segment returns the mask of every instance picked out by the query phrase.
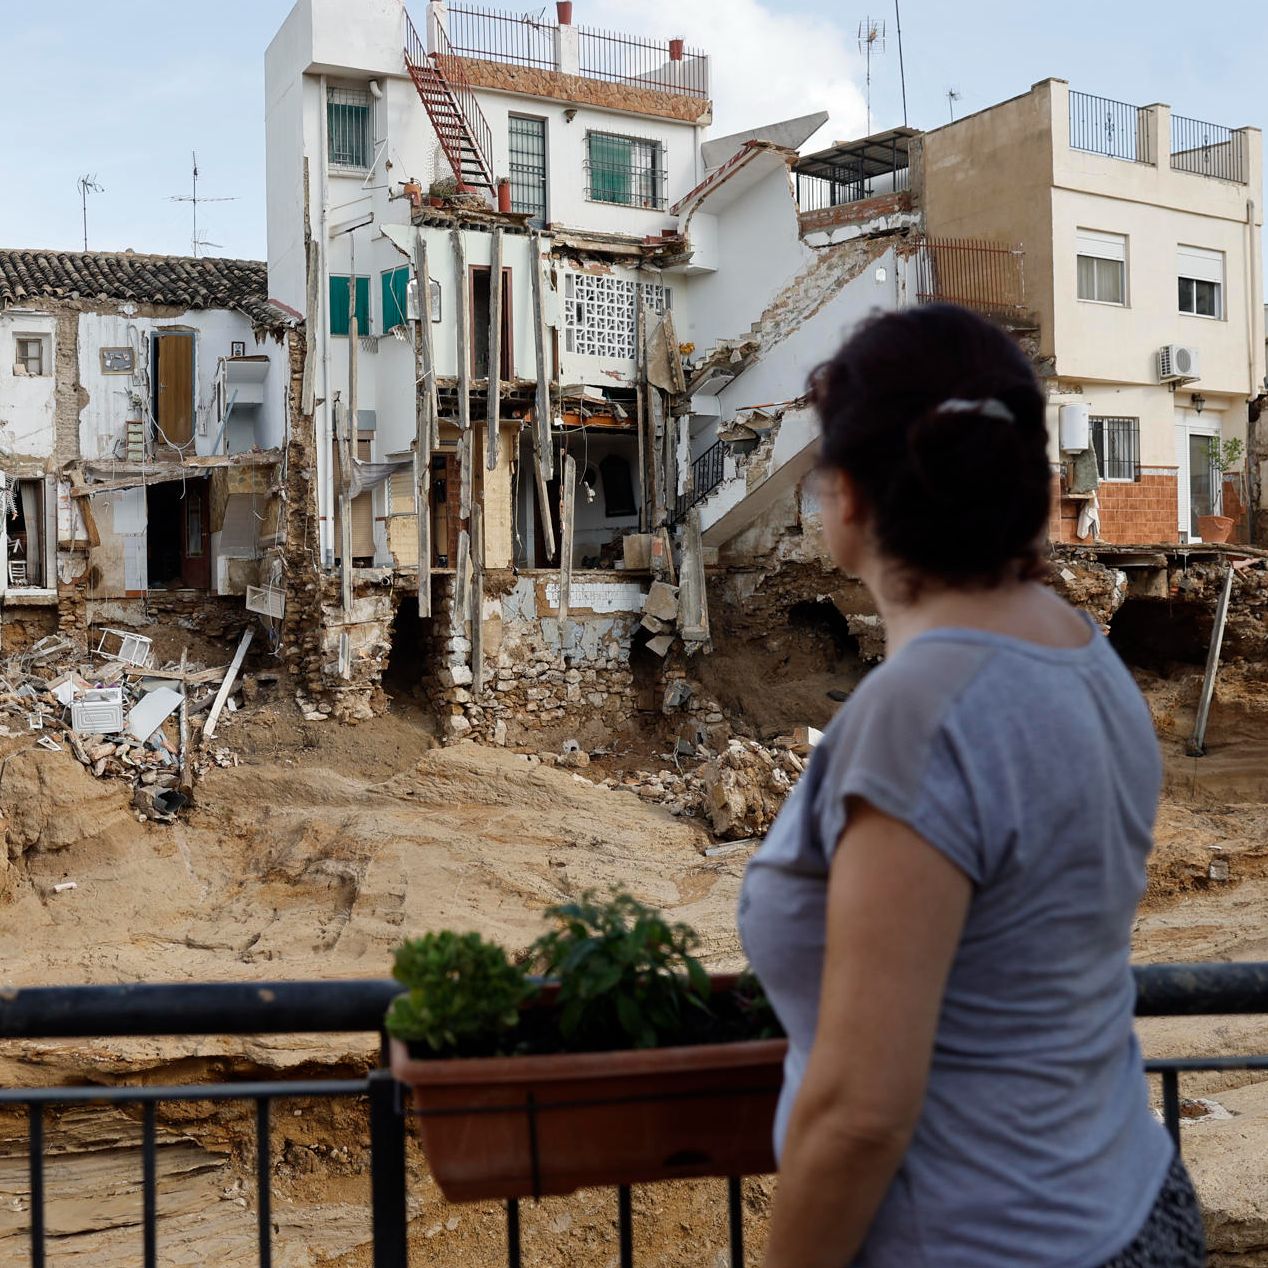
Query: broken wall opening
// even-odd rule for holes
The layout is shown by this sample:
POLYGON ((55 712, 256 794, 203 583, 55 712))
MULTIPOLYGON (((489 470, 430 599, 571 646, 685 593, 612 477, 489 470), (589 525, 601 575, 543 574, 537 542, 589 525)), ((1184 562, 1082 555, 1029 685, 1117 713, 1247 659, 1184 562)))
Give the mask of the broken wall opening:
POLYGON ((166 481, 146 486, 146 540, 147 588, 184 588, 206 590, 210 589, 210 539, 209 480, 205 478, 166 481))
POLYGON ((1164 674, 1171 665, 1204 666, 1207 657, 1214 615, 1212 602, 1165 601, 1134 598, 1128 598, 1111 619, 1109 636, 1111 643, 1128 667, 1164 674))
POLYGON ((8 583, 14 587, 41 587, 45 586, 43 526, 45 522, 44 481, 19 479, 14 482, 7 532, 8 544, 8 583))
POLYGON ((390 630, 390 649, 382 681, 383 688, 394 700, 411 702, 421 706, 427 698, 426 683, 434 674, 435 619, 419 617, 417 602, 405 597, 397 606, 390 630))

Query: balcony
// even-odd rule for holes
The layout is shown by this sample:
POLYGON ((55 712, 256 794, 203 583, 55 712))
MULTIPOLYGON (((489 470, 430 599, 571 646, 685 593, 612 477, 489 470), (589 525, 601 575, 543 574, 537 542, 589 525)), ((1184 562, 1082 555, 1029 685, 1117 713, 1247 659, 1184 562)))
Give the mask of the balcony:
MULTIPOLYGON (((556 96, 550 77, 566 75, 575 89, 577 80, 587 81, 597 95, 594 103, 620 107, 623 98, 634 112, 651 97, 685 99, 672 114, 694 119, 706 111, 709 98, 709 57, 701 51, 687 48, 681 39, 650 39, 571 24, 571 4, 558 5, 562 21, 554 22, 528 14, 508 13, 467 4, 453 5, 434 1, 429 7, 431 43, 435 48, 434 25, 441 26, 455 55, 468 61, 467 74, 477 86, 516 88, 529 94, 556 96)), ((646 113, 672 113, 663 107, 646 113)))
POLYGON ((1036 321, 1025 305, 1024 252, 1022 248, 987 241, 925 238, 916 243, 912 259, 917 303, 945 302, 960 305, 1021 328, 1033 327, 1036 321))
MULTIPOLYGON (((437 1257, 417 1262, 446 1262, 445 1248, 425 1240, 431 1233, 410 1225, 407 1210, 408 1113, 401 1091, 385 1068, 354 1078, 257 1079, 160 1087, 146 1082, 0 1089, 0 1114, 25 1113, 25 1145, 11 1132, 5 1137, 10 1164, 21 1158, 26 1184, 12 1183, 13 1197, 5 1206, 13 1251, 21 1234, 33 1265, 43 1265, 51 1239, 65 1234, 65 1188, 75 1161, 62 1152, 56 1136, 63 1111, 130 1114, 137 1120, 139 1189, 135 1215, 121 1192, 85 1189, 91 1227, 135 1228, 137 1261, 152 1265, 165 1258, 165 1219, 172 1217, 160 1179, 172 1179, 159 1157, 160 1119, 178 1103, 246 1104, 250 1124, 252 1184, 239 1199, 233 1263, 254 1243, 258 1263, 266 1265, 287 1252, 272 1185, 292 1108, 278 1115, 275 1103, 289 1099, 310 1105, 342 1100, 365 1115, 366 1125, 325 1143, 334 1152, 367 1141, 370 1172, 367 1217, 375 1268, 408 1264, 411 1233, 437 1257)), ((0 1038, 6 1041, 81 1038, 379 1033, 385 1006, 400 988, 392 981, 351 981, 54 987, 7 991, 0 1003, 0 1038)), ((1268 964, 1152 965, 1136 969, 1138 1017, 1261 1015, 1268 1012, 1268 964)), ((1146 1060, 1146 1072, 1157 1077, 1164 1120, 1178 1146, 1182 1143, 1181 1076, 1195 1072, 1265 1069, 1265 1056, 1199 1056, 1146 1060)), ((725 1203, 725 1236, 731 1268, 745 1265, 745 1216, 741 1180, 716 1181, 716 1201, 725 1203)), ((498 1255, 513 1268, 524 1263, 519 1202, 507 1201, 500 1230, 480 1223, 480 1245, 500 1244, 498 1255)), ((635 1264, 635 1211, 630 1186, 620 1185, 615 1196, 615 1245, 622 1268, 635 1264)), ((217 1237, 227 1235, 222 1215, 202 1209, 203 1220, 218 1220, 217 1237)), ((549 1235, 553 1227, 543 1219, 537 1234, 549 1235)), ((598 1263, 607 1255, 592 1245, 598 1263)))
POLYGON ((1172 114, 1166 106, 1142 107, 1080 92, 1069 91, 1069 143, 1072 149, 1144 165, 1156 165, 1162 145, 1167 143, 1171 169, 1245 185, 1249 179, 1249 149, 1246 131, 1172 114))
POLYGON ((910 210, 910 148, 917 129, 897 128, 849 143, 841 143, 798 159, 794 166, 796 199, 803 231, 864 222, 887 212, 910 210))

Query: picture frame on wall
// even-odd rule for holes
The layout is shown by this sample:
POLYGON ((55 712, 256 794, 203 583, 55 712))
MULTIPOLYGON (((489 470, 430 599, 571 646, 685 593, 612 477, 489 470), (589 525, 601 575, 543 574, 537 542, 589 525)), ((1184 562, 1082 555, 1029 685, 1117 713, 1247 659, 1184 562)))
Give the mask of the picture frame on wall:
POLYGON ((246 346, 245 341, 231 341, 231 357, 236 358, 245 357, 246 353, 246 346))
POLYGON ((133 348, 129 346, 122 347, 104 347, 99 350, 101 370, 103 374, 131 374, 135 367, 135 353, 133 348))

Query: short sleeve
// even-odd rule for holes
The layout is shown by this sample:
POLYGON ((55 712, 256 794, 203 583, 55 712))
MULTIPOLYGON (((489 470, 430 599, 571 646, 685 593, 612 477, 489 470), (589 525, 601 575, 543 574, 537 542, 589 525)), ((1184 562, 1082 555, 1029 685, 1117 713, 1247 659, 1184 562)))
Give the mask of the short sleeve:
POLYGON ((848 703, 838 733, 830 737, 832 746, 818 787, 815 806, 819 838, 826 857, 830 860, 847 823, 847 799, 857 797, 912 829, 959 868, 976 885, 982 885, 993 870, 987 855, 982 817, 971 774, 952 724, 953 700, 948 698, 945 679, 941 690, 921 691, 919 683, 876 684, 888 688, 848 703))

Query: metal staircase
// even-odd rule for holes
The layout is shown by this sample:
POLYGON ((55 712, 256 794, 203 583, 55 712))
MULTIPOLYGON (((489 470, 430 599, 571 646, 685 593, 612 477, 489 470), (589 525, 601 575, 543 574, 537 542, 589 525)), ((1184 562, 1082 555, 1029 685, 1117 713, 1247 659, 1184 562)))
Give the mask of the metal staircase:
POLYGON ((437 24, 434 28, 437 51, 429 54, 407 13, 405 19, 405 63, 456 178, 460 190, 484 190, 496 203, 496 185, 491 165, 492 143, 491 131, 472 87, 462 68, 462 60, 454 51, 443 28, 437 24))

